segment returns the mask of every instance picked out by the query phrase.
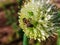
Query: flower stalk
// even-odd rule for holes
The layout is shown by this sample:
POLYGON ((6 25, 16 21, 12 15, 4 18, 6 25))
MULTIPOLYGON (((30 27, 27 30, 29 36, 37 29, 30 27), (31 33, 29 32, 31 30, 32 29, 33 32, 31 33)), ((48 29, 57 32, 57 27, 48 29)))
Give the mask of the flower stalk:
POLYGON ((26 35, 24 33, 23 40, 23 45, 29 45, 29 41, 26 35))

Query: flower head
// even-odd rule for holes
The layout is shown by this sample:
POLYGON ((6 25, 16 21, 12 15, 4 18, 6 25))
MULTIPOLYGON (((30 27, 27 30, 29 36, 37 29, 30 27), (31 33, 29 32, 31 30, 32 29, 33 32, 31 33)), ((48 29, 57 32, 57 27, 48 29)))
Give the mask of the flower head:
POLYGON ((54 23, 52 21, 53 19, 51 18, 53 18, 55 13, 53 12, 56 12, 52 10, 53 5, 51 5, 48 3, 47 3, 44 1, 40 2, 42 1, 36 1, 33 3, 32 1, 28 3, 29 4, 23 5, 25 6, 21 8, 21 12, 19 12, 19 16, 20 14, 19 18, 19 22, 20 24, 19 25, 23 30, 26 35, 27 36, 31 39, 39 40, 39 41, 43 40, 47 40, 45 39, 47 38, 52 34, 54 34, 51 32, 57 29, 54 27, 54 23))

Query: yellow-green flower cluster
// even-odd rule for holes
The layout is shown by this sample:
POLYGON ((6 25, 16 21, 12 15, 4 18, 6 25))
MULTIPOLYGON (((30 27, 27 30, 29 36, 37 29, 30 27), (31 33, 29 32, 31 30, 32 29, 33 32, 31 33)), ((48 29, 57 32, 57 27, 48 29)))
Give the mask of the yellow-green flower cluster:
POLYGON ((45 3, 41 3, 38 1, 37 3, 37 1, 33 3, 31 2, 30 2, 22 7, 21 10, 21 12, 19 12, 19 22, 20 24, 19 25, 23 30, 26 35, 27 36, 31 39, 34 39, 39 41, 43 40, 47 40, 45 39, 47 38, 52 34, 52 30, 54 30, 54 26, 53 28, 54 23, 50 21, 53 16, 52 5, 51 7, 50 4, 45 3), (51 11, 52 13, 50 13, 51 11))

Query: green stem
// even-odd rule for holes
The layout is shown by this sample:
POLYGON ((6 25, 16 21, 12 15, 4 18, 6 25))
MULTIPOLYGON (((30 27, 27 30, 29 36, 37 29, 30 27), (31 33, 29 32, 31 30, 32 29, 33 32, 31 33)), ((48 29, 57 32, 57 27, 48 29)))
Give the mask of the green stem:
POLYGON ((23 40, 23 45, 29 45, 29 41, 26 35, 24 33, 23 40))
MULTIPOLYGON (((57 45, 60 45, 60 31, 58 31, 58 36, 57 45)), ((60 30, 60 29, 59 28, 59 30, 60 30)))

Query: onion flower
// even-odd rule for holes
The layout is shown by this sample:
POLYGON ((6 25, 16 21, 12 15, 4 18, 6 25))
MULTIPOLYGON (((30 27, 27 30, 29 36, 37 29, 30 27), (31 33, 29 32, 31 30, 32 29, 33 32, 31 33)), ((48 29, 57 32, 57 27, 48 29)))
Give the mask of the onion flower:
POLYGON ((55 23, 57 19, 56 18, 58 17, 57 12, 58 14, 56 7, 52 4, 49 3, 49 0, 33 0, 29 2, 23 6, 18 14, 19 14, 19 23, 20 29, 21 27, 28 38, 40 41, 42 41, 47 40, 45 39, 52 35, 54 34, 52 33, 55 33, 58 27, 57 25, 58 23, 59 25, 58 21, 56 25, 56 23, 55 23), (56 11, 55 12, 55 10, 56 10, 56 11), (55 19, 56 19, 56 20, 55 21, 55 19))

